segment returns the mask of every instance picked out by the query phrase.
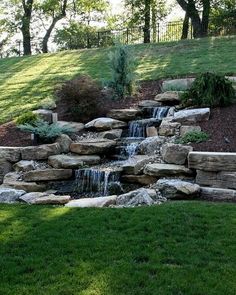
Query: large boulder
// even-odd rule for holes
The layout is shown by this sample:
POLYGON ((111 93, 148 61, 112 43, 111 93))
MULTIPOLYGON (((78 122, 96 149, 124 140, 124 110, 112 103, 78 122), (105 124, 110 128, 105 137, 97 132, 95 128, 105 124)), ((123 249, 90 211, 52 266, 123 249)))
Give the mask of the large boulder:
POLYGON ((12 163, 14 163, 20 161, 21 155, 21 148, 17 147, 0 147, 0 159, 3 159, 12 163))
POLYGON ((61 180, 68 179, 72 177, 72 170, 70 169, 43 169, 45 170, 37 169, 39 170, 34 170, 27 172, 24 173, 23 177, 24 181, 30 182, 39 181, 46 181, 61 180))
POLYGON ((48 159, 49 156, 59 154, 61 153, 61 148, 59 143, 54 143, 52 144, 47 144, 36 146, 30 146, 22 148, 21 153, 23 161, 24 160, 44 160, 48 159))
POLYGON ((69 127, 75 130, 75 132, 79 132, 83 130, 85 126, 83 123, 73 122, 61 121, 59 121, 56 123, 62 127, 69 127))
POLYGON ((215 188, 205 187, 201 187, 200 197, 203 199, 211 201, 222 201, 226 202, 227 201, 236 202, 236 190, 229 189, 215 188))
POLYGON ((100 118, 98 118, 93 120, 85 125, 85 128, 90 129, 94 129, 100 131, 104 131, 112 129, 119 129, 127 126, 127 123, 126 123, 122 121, 110 118, 104 117, 100 118))
POLYGON ((15 189, 2 186, 0 186, 0 203, 13 203, 18 201, 21 196, 25 194, 25 191, 21 190, 17 190, 15 189))
POLYGON ((46 185, 42 184, 38 184, 35 182, 26 182, 21 179, 21 175, 15 172, 11 172, 11 173, 6 174, 3 181, 4 186, 10 187, 19 190, 23 190, 26 192, 41 192, 46 190, 46 185))
POLYGON ((236 153, 230 153, 210 152, 190 152, 188 158, 189 168, 200 170, 209 171, 228 171, 232 172, 236 171, 236 153))
POLYGON ((0 159, 0 184, 1 184, 5 175, 11 171, 12 171, 12 164, 6 160, 4 159, 0 159))
POLYGON ((140 114, 140 110, 132 108, 128 109, 113 109, 108 112, 107 117, 108 117, 119 120, 124 121, 129 121, 135 119, 138 114, 140 114))
POLYGON ((116 200, 116 204, 117 206, 128 207, 133 207, 143 205, 147 205, 149 206, 154 204, 156 199, 157 199, 157 194, 155 190, 150 189, 140 188, 140 189, 124 194, 118 196, 116 200))
POLYGON ((152 184, 156 182, 157 178, 152 176, 141 174, 143 175, 129 175, 125 174, 124 176, 123 174, 121 178, 122 182, 133 183, 135 183, 143 185, 148 185, 152 184))
POLYGON ((173 136, 179 133, 179 131, 181 124, 177 122, 172 122, 170 118, 168 117, 163 119, 159 128, 159 132, 158 132, 160 136, 166 136, 164 137, 173 136))
POLYGON ((29 204, 44 204, 59 205, 63 205, 67 203, 71 200, 71 197, 69 196, 59 196, 45 192, 43 193, 37 192, 34 192, 23 195, 24 196, 20 197, 20 200, 29 204))
POLYGON ((147 137, 154 137, 158 136, 158 132, 156 127, 152 126, 153 127, 147 127, 146 129, 146 133, 147 137))
POLYGON ((158 154, 160 150, 160 148, 164 141, 162 137, 161 139, 159 136, 153 136, 155 137, 151 137, 147 138, 140 143, 138 149, 139 149, 139 153, 143 155, 149 155, 158 154))
POLYGON ((178 122, 182 124, 195 123, 201 122, 204 121, 208 121, 210 116, 210 108, 201 108, 197 109, 194 109, 182 110, 175 113, 173 119, 176 122, 178 122))
POLYGON ((236 172, 224 171, 215 172, 213 171, 205 171, 197 170, 196 183, 197 183, 202 186, 207 186, 219 188, 234 189, 236 189, 236 172))
POLYGON ((76 169, 80 168, 84 166, 91 165, 99 164, 101 160, 100 156, 94 155, 87 155, 89 156, 83 155, 82 156, 76 155, 66 155, 62 154, 60 155, 50 156, 48 160, 49 165, 53 167, 54 168, 67 168, 76 169))
POLYGON ((182 176, 188 176, 193 174, 193 172, 189 169, 184 166, 180 165, 168 164, 153 163, 153 164, 147 164, 144 170, 144 174, 145 174, 158 177, 163 177, 182 176))
POLYGON ((31 160, 22 160, 18 162, 13 165, 14 170, 17 172, 24 172, 32 170, 36 169, 35 168, 35 162, 31 160))
POLYGON ((116 146, 116 142, 111 140, 99 138, 95 139, 90 139, 77 142, 71 144, 70 148, 71 152, 78 154, 84 155, 103 154, 107 152, 112 148, 116 146))
POLYGON ((166 163, 173 164, 181 165, 185 164, 189 153, 190 152, 194 149, 190 146, 186 146, 179 144, 168 143, 164 145, 163 145, 161 150, 161 154, 163 159, 166 163))
POLYGON ((113 130, 103 131, 105 132, 100 132, 99 135, 101 138, 112 140, 119 139, 121 137, 123 130, 121 129, 111 129, 113 130))
POLYGON ((184 181, 177 179, 159 179, 155 187, 156 188, 161 192, 162 196, 168 199, 188 199, 198 197, 200 192, 200 187, 199 185, 184 181))
POLYGON ((115 205, 116 203, 117 196, 115 195, 111 196, 104 197, 90 198, 85 198, 81 199, 73 200, 66 204, 66 207, 77 207, 81 208, 92 207, 98 207, 96 208, 104 207, 108 207, 112 205, 115 205))
POLYGON ((170 105, 179 104, 180 102, 180 95, 178 91, 166 91, 166 92, 156 95, 155 100, 158 102, 160 102, 166 105, 170 105))
POLYGON ((141 174, 146 164, 151 163, 152 163, 157 160, 155 156, 139 155, 135 155, 137 156, 134 156, 123 164, 122 169, 123 167, 123 172, 126 174, 136 175, 141 174))

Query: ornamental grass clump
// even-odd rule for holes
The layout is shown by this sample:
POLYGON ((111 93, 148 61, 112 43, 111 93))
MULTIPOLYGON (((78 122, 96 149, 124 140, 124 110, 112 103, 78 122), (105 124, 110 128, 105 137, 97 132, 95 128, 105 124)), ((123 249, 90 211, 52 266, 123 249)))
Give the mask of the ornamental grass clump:
POLYGON ((179 139, 176 142, 176 143, 181 144, 196 143, 200 143, 206 141, 210 138, 208 134, 204 132, 200 131, 190 131, 184 135, 179 139))
POLYGON ((217 106, 221 107, 229 105, 234 101, 236 97, 234 89, 230 80, 229 80, 223 76, 208 72, 199 75, 192 84, 191 88, 184 93, 181 98, 184 105, 188 106, 192 105, 202 107, 217 107, 217 106))

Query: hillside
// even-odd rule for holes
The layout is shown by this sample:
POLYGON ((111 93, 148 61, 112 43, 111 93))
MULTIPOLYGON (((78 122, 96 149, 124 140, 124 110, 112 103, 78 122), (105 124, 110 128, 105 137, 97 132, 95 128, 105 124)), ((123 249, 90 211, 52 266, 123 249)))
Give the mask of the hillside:
MULTIPOLYGON (((97 79, 102 80, 109 78, 109 70, 108 55, 111 48, 106 49, 96 49, 73 51, 69 51, 28 57, 1 59, 0 64, 0 123, 5 122, 15 117, 24 111, 36 108, 42 99, 52 96, 57 83, 70 78, 80 73, 86 73, 97 79)), ((219 73, 236 74, 236 66, 235 62, 236 56, 236 36, 231 37, 213 38, 207 38, 199 40, 192 40, 159 44, 145 44, 130 46, 137 59, 137 71, 140 80, 151 80, 174 76, 180 76, 193 75, 197 73, 211 70, 219 73)))

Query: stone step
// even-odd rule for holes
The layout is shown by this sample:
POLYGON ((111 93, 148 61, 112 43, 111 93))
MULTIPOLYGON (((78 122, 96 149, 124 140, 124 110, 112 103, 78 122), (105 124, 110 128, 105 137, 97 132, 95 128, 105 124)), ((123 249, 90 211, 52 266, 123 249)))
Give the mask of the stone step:
POLYGON ((166 164, 159 163, 156 163, 152 164, 147 164, 144 170, 144 174, 151 175, 149 176, 163 177, 182 176, 191 176, 193 175, 193 171, 189 169, 182 165, 166 164))
POLYGON ((127 126, 127 123, 126 123, 122 121, 111 118, 105 117, 101 117, 103 118, 98 118, 93 120, 85 125, 85 128, 89 129, 93 129, 99 131, 104 131, 114 129, 118 129, 123 128, 127 126))
POLYGON ((200 196, 203 199, 213 201, 227 201, 236 202, 236 190, 228 189, 204 187, 201 187, 200 196))
POLYGON ((108 152, 108 151, 116 146, 116 142, 115 141, 106 139, 98 138, 99 139, 95 139, 85 140, 77 142, 73 142, 70 147, 71 152, 82 155, 89 155, 104 154, 108 152))
POLYGON ((129 121, 134 119, 141 113, 139 109, 131 108, 129 109, 113 109, 111 110, 107 113, 107 117, 113 118, 113 119, 125 121, 129 121))
POLYGON ((34 192, 23 195, 18 199, 29 204, 44 204, 59 205, 63 205, 67 203, 71 200, 71 197, 69 196, 60 196, 52 194, 46 192, 42 193, 38 192, 34 192))
POLYGON ((224 171, 217 172, 205 171, 197 170, 196 183, 197 183, 202 186, 207 186, 219 188, 232 189, 236 189, 236 172, 232 172, 224 171))
POLYGON ((209 171, 236 171, 236 153, 230 153, 210 152, 190 152, 188 158, 189 168, 200 170, 209 171))
POLYGON ((115 195, 111 196, 104 197, 90 198, 84 198, 70 201, 64 206, 73 208, 74 207, 84 208, 89 207, 107 207, 111 205, 115 205, 116 203, 117 196, 115 195))
POLYGON ((138 175, 139 174, 143 171, 144 167, 149 163, 151 163, 155 162, 156 158, 156 156, 138 155, 136 155, 128 160, 128 161, 123 164, 125 165, 122 166, 124 174, 138 175))
POLYGON ((48 160, 48 164, 54 168, 63 168, 76 169, 84 167, 82 166, 94 165, 99 164, 101 161, 101 157, 97 155, 81 155, 83 156, 77 155, 65 155, 64 154, 60 155, 50 156, 48 160))
POLYGON ((183 124, 190 123, 195 123, 204 121, 208 121, 210 116, 210 109, 208 108, 200 108, 198 109, 187 109, 179 111, 175 113, 174 114, 173 121, 178 122, 183 124))
POLYGON ((71 178, 73 173, 72 169, 43 169, 45 170, 37 169, 39 170, 34 170, 27 172, 24 173, 23 176, 24 181, 29 182, 45 181, 62 180, 71 178))

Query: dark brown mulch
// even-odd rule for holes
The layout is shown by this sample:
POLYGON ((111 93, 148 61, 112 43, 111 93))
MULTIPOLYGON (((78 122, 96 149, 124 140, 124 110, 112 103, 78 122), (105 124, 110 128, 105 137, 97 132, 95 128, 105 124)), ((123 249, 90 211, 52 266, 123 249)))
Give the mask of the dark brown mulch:
POLYGON ((29 133, 23 132, 18 129, 14 123, 10 122, 2 125, 0 125, 0 146, 18 147, 23 146, 27 146, 32 145, 31 139, 29 133))
POLYGON ((204 132, 208 133, 210 135, 210 139, 208 141, 197 144, 192 144, 194 150, 199 151, 222 152, 236 152, 236 104, 228 107, 211 109, 211 116, 209 121, 203 122, 199 124, 204 132))

